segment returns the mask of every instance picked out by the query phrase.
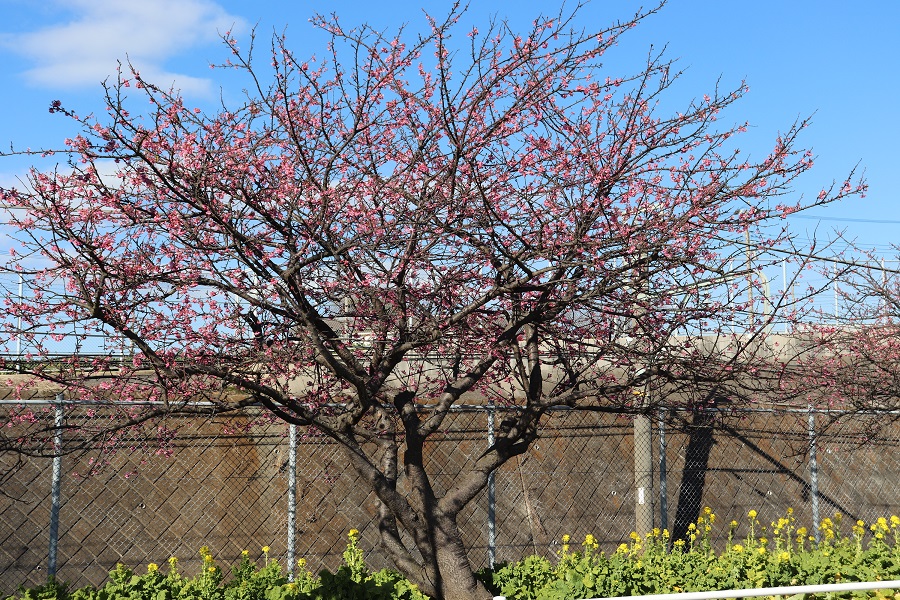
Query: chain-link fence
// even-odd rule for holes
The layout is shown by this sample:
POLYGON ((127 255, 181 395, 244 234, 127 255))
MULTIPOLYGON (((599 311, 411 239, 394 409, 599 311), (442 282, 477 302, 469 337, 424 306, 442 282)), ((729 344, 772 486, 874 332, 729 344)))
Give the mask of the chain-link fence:
MULTIPOLYGON (((177 555, 186 572, 195 572, 198 547, 207 544, 224 564, 236 562, 244 548, 256 554, 264 544, 280 559, 305 557, 312 570, 337 567, 349 528, 359 528, 370 564, 377 568, 388 564, 378 548, 377 500, 356 476, 337 445, 309 430, 293 429, 251 410, 239 416, 171 417, 165 425, 166 445, 146 444, 146 429, 108 439, 91 451, 77 451, 71 425, 104 419, 103 412, 83 403, 0 403, 0 422, 8 451, 0 452, 0 592, 45 580, 49 568, 73 585, 100 584, 118 561, 136 568, 177 555), (40 453, 59 457, 26 456, 12 449, 26 435, 45 438, 40 453)), ((791 506, 806 525, 840 510, 849 520, 870 520, 900 511, 896 486, 900 478, 900 422, 897 414, 855 415, 821 412, 756 410, 660 411, 648 436, 638 435, 636 460, 633 416, 563 410, 548 413, 539 439, 526 454, 498 469, 491 484, 460 516, 460 525, 474 567, 514 560, 531 553, 553 556, 564 533, 579 537, 591 532, 607 549, 627 539, 641 513, 653 520, 642 525, 667 528, 677 537, 710 505, 723 521, 743 520, 750 508, 758 510, 762 520, 777 519, 791 506), (652 465, 652 476, 641 478, 643 490, 635 490, 635 464, 652 465)), ((501 409, 468 407, 453 413, 444 430, 427 443, 427 465, 437 492, 444 491, 487 445, 493 418, 501 409)), ((715 530, 725 536, 727 524, 715 530)))

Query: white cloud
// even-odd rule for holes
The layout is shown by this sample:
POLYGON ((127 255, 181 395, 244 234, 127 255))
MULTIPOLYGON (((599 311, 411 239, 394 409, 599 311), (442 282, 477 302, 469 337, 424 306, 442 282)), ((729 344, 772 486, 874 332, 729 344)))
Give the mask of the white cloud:
POLYGON ((36 65, 24 74, 34 84, 56 88, 95 85, 116 73, 117 61, 129 60, 145 79, 165 88, 172 84, 185 93, 210 93, 211 80, 171 71, 165 68, 165 61, 199 46, 209 45, 218 40, 219 32, 243 30, 247 24, 239 17, 231 15, 211 0, 65 0, 59 2, 59 8, 72 16, 69 20, 31 32, 7 34, 0 38, 0 43, 30 59, 36 65))

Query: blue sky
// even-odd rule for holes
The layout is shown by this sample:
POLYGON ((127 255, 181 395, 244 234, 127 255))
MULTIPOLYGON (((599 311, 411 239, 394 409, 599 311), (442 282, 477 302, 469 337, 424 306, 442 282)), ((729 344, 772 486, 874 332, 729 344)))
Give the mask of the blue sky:
MULTIPOLYGON (((813 125, 802 141, 818 155, 814 171, 798 184, 797 193, 812 197, 833 179, 841 180, 857 164, 864 168, 870 188, 867 198, 809 212, 824 219, 792 218, 792 226, 804 237, 816 231, 825 238, 837 227, 863 246, 885 254, 892 243, 900 242, 900 198, 896 183, 900 121, 896 113, 900 96, 899 37, 900 3, 892 0, 743 0, 670 0, 667 6, 632 32, 605 62, 612 75, 628 74, 650 47, 668 45, 668 54, 688 71, 673 93, 677 102, 709 92, 719 78, 727 89, 746 79, 751 92, 722 119, 727 122, 749 121, 753 128, 742 145, 756 157, 765 153, 779 131, 787 129, 796 118, 813 115, 813 125)), ((131 59, 149 80, 181 87, 190 105, 213 109, 223 85, 227 94, 235 91, 223 72, 208 69, 210 63, 227 59, 216 32, 232 29, 244 41, 254 24, 263 43, 272 31, 287 28, 290 43, 299 55, 321 53, 324 42, 307 21, 314 12, 335 12, 347 26, 364 22, 388 31, 406 22, 413 31, 424 25, 422 8, 437 16, 448 12, 447 1, 261 0, 252 3, 238 0, 45 0, 0 0, 0 144, 4 149, 61 145, 62 140, 76 133, 70 120, 47 113, 50 102, 57 99, 82 114, 102 109, 99 82, 115 72, 117 60, 131 59)), ((465 20, 482 25, 492 16, 509 19, 514 27, 524 28, 542 11, 555 13, 559 4, 526 0, 472 0, 465 20)), ((590 30, 629 16, 643 4, 633 0, 596 0, 580 11, 580 23, 590 30)), ((4 159, 0 161, 0 185, 10 185, 27 165, 19 159, 4 159)))

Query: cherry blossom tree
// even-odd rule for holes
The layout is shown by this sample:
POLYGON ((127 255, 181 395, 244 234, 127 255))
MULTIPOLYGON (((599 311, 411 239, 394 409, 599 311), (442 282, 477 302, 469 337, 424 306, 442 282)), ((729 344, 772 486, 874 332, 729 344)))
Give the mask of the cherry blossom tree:
POLYGON ((900 404, 900 277, 896 258, 889 260, 859 248, 854 248, 854 258, 831 258, 829 267, 834 271, 834 262, 842 267, 832 290, 835 297, 834 313, 825 316, 818 325, 808 331, 814 351, 806 359, 807 363, 817 362, 817 368, 829 384, 818 389, 810 397, 811 402, 836 409, 840 412, 863 413, 872 416, 871 429, 884 426, 897 417, 896 412, 900 404))
POLYGON ((418 37, 345 27, 335 17, 314 20, 332 38, 324 57, 301 59, 276 35, 265 67, 226 34, 232 67, 245 74, 249 92, 239 104, 211 113, 188 107, 182 97, 126 70, 104 87, 108 115, 83 118, 56 101, 50 109, 77 121, 82 133, 66 142, 67 167, 31 173, 25 186, 1 190, 20 240, 7 267, 28 277, 33 297, 7 296, 7 340, 18 334, 35 348, 28 369, 80 398, 153 401, 171 411, 202 397, 228 408, 257 403, 287 422, 315 427, 342 446, 352 467, 378 496, 381 542, 400 570, 432 597, 451 599, 489 596, 473 574, 456 522, 460 511, 485 487, 491 472, 528 449, 539 434, 542 417, 553 407, 641 412, 652 409, 646 390, 653 402, 701 403, 715 394, 741 401, 779 387, 760 382, 770 356, 760 349, 773 322, 797 318, 798 303, 771 297, 772 311, 752 310, 763 292, 756 275, 794 249, 784 215, 860 192, 862 184, 851 177, 808 201, 784 198, 812 163, 812 154, 796 146, 803 120, 778 135, 769 154, 752 161, 736 145, 747 125, 721 125, 722 111, 738 101, 747 89, 717 90, 678 105, 670 90, 679 77, 673 62, 651 50, 643 67, 631 75, 614 75, 602 61, 619 38, 655 10, 595 32, 578 29, 578 11, 540 19, 521 34, 500 22, 462 32, 458 7, 418 37), (468 402, 510 406, 494 440, 445 491, 432 486, 426 440, 440 429, 453 406, 468 402), (118 336, 132 358, 124 364, 75 356, 51 364, 38 330, 61 336, 75 323, 80 336, 99 330, 118 336), (744 239, 753 232, 752 261, 744 239))

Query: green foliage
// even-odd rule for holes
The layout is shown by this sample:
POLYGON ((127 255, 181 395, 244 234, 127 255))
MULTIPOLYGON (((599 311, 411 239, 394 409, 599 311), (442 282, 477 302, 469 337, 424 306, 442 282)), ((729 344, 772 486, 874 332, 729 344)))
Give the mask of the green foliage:
POLYGON ((46 583, 37 587, 28 589, 24 588, 19 588, 19 595, 15 597, 24 600, 54 600, 58 598, 68 598, 67 585, 57 581, 51 576, 46 583))
POLYGON ((343 555, 344 563, 334 575, 325 570, 317 578, 306 569, 306 560, 300 559, 293 582, 288 580, 277 560, 269 559, 269 547, 263 547, 263 563, 261 567, 244 551, 238 564, 231 567, 231 576, 226 582, 222 571, 206 546, 199 550, 204 563, 200 573, 193 577, 184 577, 178 570, 178 560, 170 557, 168 573, 164 575, 156 564, 150 563, 144 575, 138 575, 120 563, 110 573, 110 581, 100 589, 88 587, 69 593, 66 586, 54 580, 36 588, 20 589, 17 595, 10 596, 5 600, 333 600, 342 599, 355 600, 428 600, 416 587, 396 571, 386 570, 370 572, 365 565, 363 553, 358 544, 358 531, 351 530, 347 547, 343 555))
POLYGON ((372 573, 366 567, 362 551, 358 546, 358 532, 354 529, 350 529, 348 545, 343 554, 344 563, 334 575, 327 571, 321 573, 319 586, 310 597, 321 600, 427 600, 426 596, 419 591, 417 587, 400 574, 387 569, 372 573))
MULTIPOLYGON (((861 520, 852 527, 853 536, 841 536, 841 516, 823 520, 818 544, 805 528, 796 526, 792 512, 765 527, 758 521, 756 510, 749 513, 749 534, 737 543, 733 536, 738 524, 732 520, 727 546, 718 554, 712 547, 709 536, 717 516, 707 507, 696 523, 690 526, 686 540, 670 540, 668 531, 655 530, 643 538, 632 532, 630 543, 622 543, 611 555, 599 552, 593 536, 588 535, 578 551, 571 550, 568 536, 564 536, 556 567, 544 559, 533 557, 501 568, 492 574, 489 586, 512 600, 573 600, 592 597, 606 597, 728 589, 900 579, 900 518, 879 519, 868 527, 861 520)), ((900 600, 900 592, 877 590, 843 595, 847 597, 900 600)), ((829 600, 838 595, 825 594, 829 600)))
MULTIPOLYGON (((880 519, 869 525, 859 521, 851 526, 851 535, 842 535, 842 515, 822 520, 819 544, 806 528, 796 525, 792 512, 766 526, 758 522, 756 510, 748 513, 748 535, 740 540, 733 539, 738 523, 732 520, 726 546, 717 553, 709 540, 717 516, 707 507, 696 523, 690 526, 686 540, 671 540, 667 531, 655 530, 643 538, 634 533, 610 555, 600 551, 593 536, 588 534, 580 546, 573 549, 565 535, 555 564, 546 558, 534 556, 478 574, 489 590, 513 600, 558 600, 711 590, 900 579, 900 518, 880 519)), ((334 573, 325 571, 314 577, 301 559, 293 581, 288 581, 278 561, 269 558, 269 547, 263 547, 262 567, 245 552, 227 580, 207 547, 199 550, 204 564, 199 574, 186 578, 179 573, 177 558, 169 558, 168 573, 163 573, 156 564, 149 564, 146 573, 138 576, 122 564, 110 572, 110 580, 102 589, 85 588, 69 592, 67 586, 52 579, 42 586, 21 590, 8 600, 428 600, 417 587, 396 571, 386 569, 372 573, 366 566, 356 530, 350 530, 341 568, 334 573)), ((859 599, 900 600, 900 591, 878 590, 842 595, 859 599)), ((809 595, 787 600, 813 600, 809 595)), ((826 593, 825 600, 840 596, 826 593)))
POLYGON ((535 600, 535 593, 550 583, 554 578, 554 567, 546 558, 534 556, 530 556, 516 563, 498 568, 491 576, 490 572, 485 572, 489 579, 483 582, 494 592, 507 597, 514 597, 526 600, 535 600))

